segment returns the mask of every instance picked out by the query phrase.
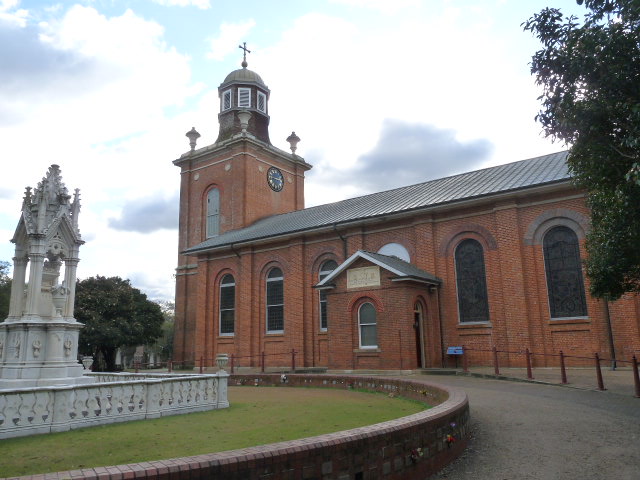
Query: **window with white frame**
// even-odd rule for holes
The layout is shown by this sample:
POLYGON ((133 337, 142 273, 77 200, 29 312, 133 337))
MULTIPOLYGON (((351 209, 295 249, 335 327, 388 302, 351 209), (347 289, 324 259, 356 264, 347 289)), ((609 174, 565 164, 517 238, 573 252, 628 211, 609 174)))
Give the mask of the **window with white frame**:
POLYGON ((251 89, 249 88, 238 88, 238 107, 247 108, 251 107, 251 89))
POLYGON ((223 276, 220 285, 219 308, 220 336, 227 336, 234 335, 235 329, 235 281, 233 275, 227 274, 223 276))
POLYGON ((222 101, 221 110, 224 111, 230 109, 232 106, 232 91, 230 90, 226 90, 222 95, 222 101))
POLYGON ((266 285, 266 327, 267 333, 284 333, 284 280, 282 270, 276 267, 270 270, 267 276, 266 285))
POLYGON ((377 348, 377 314, 375 308, 372 303, 367 302, 361 305, 358 310, 359 334, 359 340, 360 348, 377 348))
POLYGON ((257 94, 257 107, 259 111, 266 113, 267 99, 266 95, 263 93, 258 91, 257 94))
MULTIPOLYGON (((319 302, 320 324, 320 328, 322 331, 326 331, 328 327, 327 312, 327 299, 325 290, 319 290, 319 302)), ((330 260, 323 262, 320 268, 319 277, 319 281, 321 281, 326 277, 334 270, 338 267, 337 263, 333 260, 330 260)))
POLYGON ((219 235, 219 214, 220 204, 219 191, 217 188, 213 188, 207 193, 206 224, 206 234, 207 238, 219 235))

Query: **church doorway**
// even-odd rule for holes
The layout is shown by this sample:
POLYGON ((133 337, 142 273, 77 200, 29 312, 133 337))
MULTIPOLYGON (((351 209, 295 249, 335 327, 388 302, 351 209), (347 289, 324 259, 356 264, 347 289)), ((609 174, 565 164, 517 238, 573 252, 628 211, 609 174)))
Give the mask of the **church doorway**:
POLYGON ((418 368, 425 368, 425 364, 424 331, 424 320, 423 307, 421 302, 416 302, 414 306, 414 324, 413 324, 415 335, 415 342, 418 368))

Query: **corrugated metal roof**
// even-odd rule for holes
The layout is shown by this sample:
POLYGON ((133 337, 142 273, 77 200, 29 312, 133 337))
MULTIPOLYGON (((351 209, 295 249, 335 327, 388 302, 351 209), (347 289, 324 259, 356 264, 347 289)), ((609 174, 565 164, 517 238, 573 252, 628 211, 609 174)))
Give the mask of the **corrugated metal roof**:
POLYGON ((567 152, 565 151, 434 180, 414 185, 407 186, 279 215, 264 218, 245 228, 226 232, 185 250, 188 254, 244 242, 248 242, 275 236, 311 230, 327 226, 385 215, 393 214, 501 193, 548 184, 566 181, 570 178, 566 162, 567 152))

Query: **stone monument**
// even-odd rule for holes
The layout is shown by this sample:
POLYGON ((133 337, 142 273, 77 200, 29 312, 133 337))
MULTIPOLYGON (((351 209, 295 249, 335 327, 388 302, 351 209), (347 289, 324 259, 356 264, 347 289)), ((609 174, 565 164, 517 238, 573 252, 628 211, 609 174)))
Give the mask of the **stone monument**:
POLYGON ((93 383, 96 379, 82 375, 84 370, 77 357, 79 332, 83 325, 73 318, 74 308, 76 277, 79 247, 83 244, 78 227, 78 217, 80 208, 79 189, 75 190, 72 198, 62 181, 58 165, 52 165, 45 176, 35 189, 26 188, 20 219, 12 240, 15 245, 15 251, 9 315, 0 325, 0 389, 13 389, 62 385, 77 385, 93 383), (61 281, 61 268, 64 272, 61 281))

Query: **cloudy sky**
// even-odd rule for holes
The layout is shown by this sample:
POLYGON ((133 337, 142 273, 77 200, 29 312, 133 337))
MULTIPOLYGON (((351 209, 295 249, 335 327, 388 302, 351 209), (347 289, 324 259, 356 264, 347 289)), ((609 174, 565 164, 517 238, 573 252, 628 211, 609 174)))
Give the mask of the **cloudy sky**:
POLYGON ((80 251, 79 277, 119 275, 154 298, 172 299, 174 290, 173 274, 176 263, 179 171, 171 162, 189 149, 185 133, 193 126, 201 133, 199 148, 217 139, 218 86, 229 72, 238 68, 242 58, 237 44, 247 41, 249 68, 259 73, 270 89, 270 136, 274 145, 287 150, 286 138, 294 129, 301 139, 297 153, 314 165, 306 180, 306 202, 309 206, 562 150, 563 146, 542 137, 535 121, 539 92, 529 72, 530 57, 540 45, 520 24, 548 4, 562 8, 563 12, 583 14, 573 0, 240 0, 100 0, 72 1, 0 0, 0 149, 3 171, 0 191, 0 260, 11 261, 13 237, 25 186, 35 186, 52 163, 59 164, 68 189, 80 188, 82 201, 80 228, 86 243, 80 251))

